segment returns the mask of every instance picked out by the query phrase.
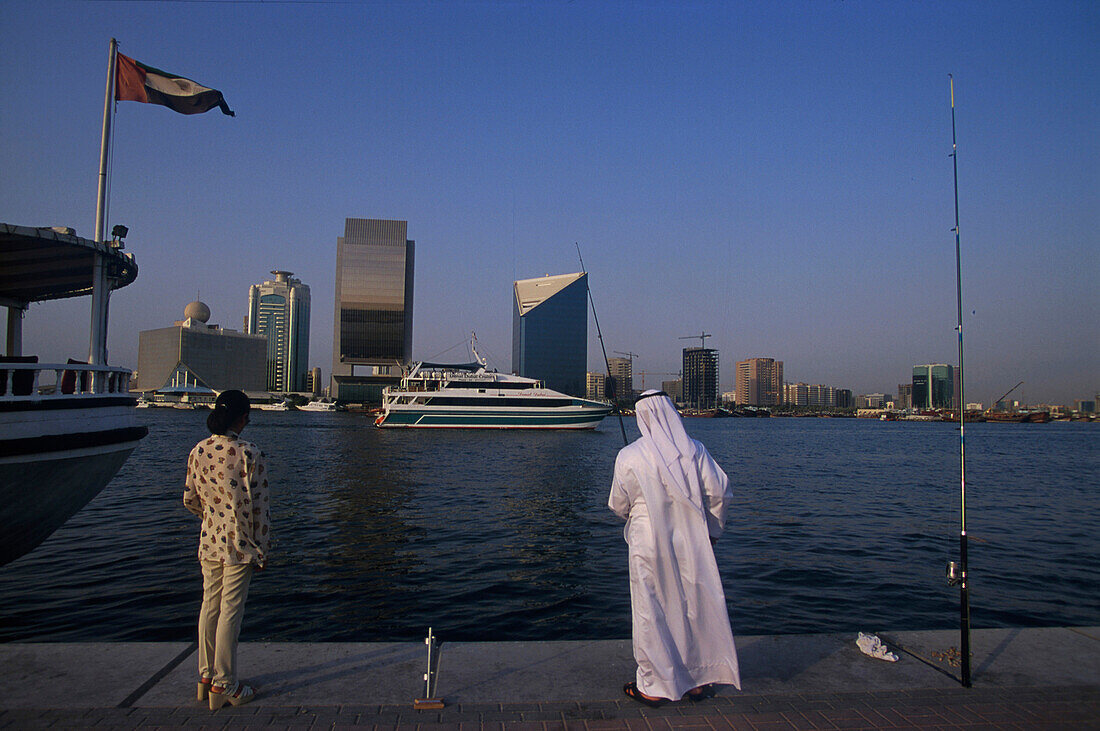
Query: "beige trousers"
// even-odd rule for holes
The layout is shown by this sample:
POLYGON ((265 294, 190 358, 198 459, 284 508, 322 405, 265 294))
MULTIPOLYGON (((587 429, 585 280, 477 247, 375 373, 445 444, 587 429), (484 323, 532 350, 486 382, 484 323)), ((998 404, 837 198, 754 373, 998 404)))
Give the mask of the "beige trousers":
POLYGON ((237 681, 237 656, 238 638, 253 569, 251 565, 224 565, 219 562, 200 559, 203 577, 203 600, 198 623, 198 660, 200 676, 212 678, 215 685, 230 687, 237 681))

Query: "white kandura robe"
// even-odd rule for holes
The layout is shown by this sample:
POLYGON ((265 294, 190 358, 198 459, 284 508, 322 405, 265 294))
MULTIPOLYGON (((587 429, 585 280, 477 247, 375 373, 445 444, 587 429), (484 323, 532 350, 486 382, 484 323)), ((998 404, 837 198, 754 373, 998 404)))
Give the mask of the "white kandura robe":
POLYGON ((642 437, 618 453, 608 507, 628 522, 623 533, 627 541, 633 624, 633 642, 638 688, 647 695, 678 700, 689 690, 710 683, 740 686, 737 657, 721 582, 710 539, 721 535, 732 494, 727 476, 700 443, 687 436, 671 402, 663 395, 639 401, 637 408, 642 437))

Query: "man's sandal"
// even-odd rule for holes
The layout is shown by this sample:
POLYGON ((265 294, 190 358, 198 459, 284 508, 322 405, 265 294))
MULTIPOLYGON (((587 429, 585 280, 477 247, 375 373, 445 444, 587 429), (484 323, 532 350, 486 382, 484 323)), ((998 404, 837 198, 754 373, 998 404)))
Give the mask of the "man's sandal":
POLYGON ((232 688, 223 688, 217 685, 212 685, 209 694, 209 704, 210 710, 217 710, 227 703, 236 706, 242 705, 251 701, 255 696, 255 690, 250 686, 238 682, 232 688))
POLYGON ((666 704, 668 700, 661 698, 654 698, 648 697, 642 693, 637 687, 636 681, 631 681, 623 686, 623 693, 634 700, 647 706, 655 708, 660 707, 666 704))
POLYGON ((712 684, 708 684, 706 685, 700 686, 686 693, 684 697, 693 702, 699 702, 708 698, 714 697, 716 694, 716 690, 712 684))

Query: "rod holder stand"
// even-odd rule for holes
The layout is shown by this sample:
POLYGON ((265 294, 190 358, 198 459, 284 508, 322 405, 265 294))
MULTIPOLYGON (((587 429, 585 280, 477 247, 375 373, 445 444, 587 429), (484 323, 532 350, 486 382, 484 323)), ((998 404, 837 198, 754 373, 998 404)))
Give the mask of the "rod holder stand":
POLYGON ((424 696, 413 701, 413 708, 419 710, 427 710, 442 709, 445 705, 442 699, 436 696, 437 678, 441 644, 433 634, 432 628, 428 628, 428 635, 423 642, 427 645, 427 670, 422 677, 425 685, 424 696))

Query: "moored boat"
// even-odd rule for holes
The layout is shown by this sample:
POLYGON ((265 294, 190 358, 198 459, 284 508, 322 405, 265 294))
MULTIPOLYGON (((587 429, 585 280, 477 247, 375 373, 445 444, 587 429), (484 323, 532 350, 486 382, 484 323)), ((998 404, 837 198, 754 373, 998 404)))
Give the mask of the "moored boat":
POLYGON ((298 407, 298 410, 303 411, 328 412, 334 412, 338 409, 334 402, 318 401, 312 401, 310 402, 298 407))
POLYGON ((414 363, 398 386, 384 388, 382 411, 375 423, 380 427, 530 429, 593 429, 612 411, 612 404, 573 397, 547 388, 539 380, 487 370, 482 363, 442 364, 414 363))
POLYGON ((986 422, 1022 423, 1029 420, 1029 416, 1025 413, 1015 412, 988 411, 984 414, 986 422))
POLYGON ((136 424, 135 399, 129 392, 130 370, 102 364, 105 354, 105 318, 89 340, 98 365, 71 361, 63 364, 39 363, 37 356, 22 354, 22 315, 30 302, 97 294, 105 300, 109 290, 128 285, 137 277, 136 263, 120 247, 76 237, 70 229, 29 228, 0 223, 0 303, 8 308, 7 337, 0 367, 0 566, 33 549, 104 489, 148 430, 136 424), (106 285, 96 281, 96 270, 107 270, 106 285))

